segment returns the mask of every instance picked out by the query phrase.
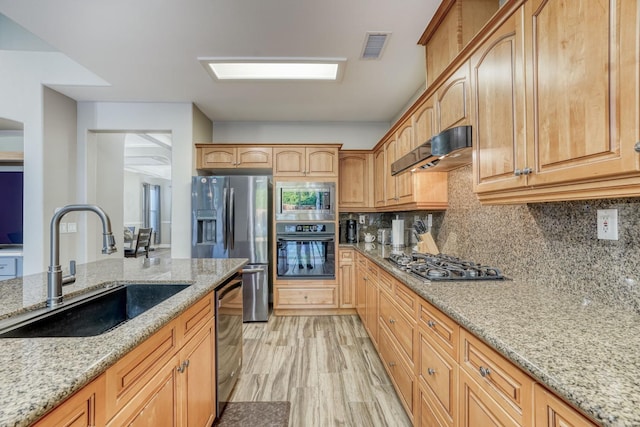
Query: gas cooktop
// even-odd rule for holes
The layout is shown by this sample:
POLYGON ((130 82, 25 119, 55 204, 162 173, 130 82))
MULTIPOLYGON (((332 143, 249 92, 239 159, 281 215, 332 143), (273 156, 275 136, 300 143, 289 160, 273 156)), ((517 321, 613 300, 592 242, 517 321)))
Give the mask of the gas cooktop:
POLYGON ((463 260, 456 257, 443 254, 433 255, 434 254, 414 253, 410 255, 402 253, 392 253, 387 259, 396 266, 402 269, 410 272, 422 278, 434 281, 457 280, 455 281, 478 280, 506 280, 500 270, 494 267, 485 266, 472 262, 463 260))

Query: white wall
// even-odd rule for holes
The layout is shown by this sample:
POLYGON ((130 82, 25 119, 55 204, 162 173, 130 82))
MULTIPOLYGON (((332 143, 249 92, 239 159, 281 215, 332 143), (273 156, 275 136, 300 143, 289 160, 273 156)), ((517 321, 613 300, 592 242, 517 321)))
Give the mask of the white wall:
MULTIPOLYGON (((97 198, 87 168, 87 159, 94 157, 95 131, 137 131, 144 132, 155 131, 172 133, 172 198, 171 211, 172 221, 171 232, 172 258, 190 258, 190 232, 191 226, 190 211, 191 177, 193 173, 193 112, 191 103, 127 103, 105 102, 79 102, 78 107, 78 161, 80 170, 79 177, 79 193, 88 203, 97 198)), ((85 248, 86 262, 94 259, 92 251, 85 248)), ((96 230, 88 230, 90 234, 95 234, 96 230)), ((120 198, 122 201, 122 187, 120 187, 120 198)))
POLYGON ((15 152, 22 152, 24 149, 24 135, 22 130, 18 131, 14 130, 0 130, 0 151, 15 152))
MULTIPOLYGON (((24 123, 24 166, 25 178, 24 219, 25 226, 24 235, 24 275, 44 271, 49 261, 45 255, 49 248, 43 249, 43 242, 48 232, 48 225, 51 213, 45 210, 44 201, 45 191, 56 191, 46 186, 46 176, 49 172, 45 160, 43 120, 43 84, 54 84, 104 85, 105 82, 62 54, 55 52, 32 52, 0 50, 0 117, 24 123)), ((75 165, 66 165, 73 168, 75 165)))
POLYGON ((213 139, 217 143, 343 143, 342 149, 372 149, 389 129, 391 123, 370 122, 239 122, 213 122, 213 139))

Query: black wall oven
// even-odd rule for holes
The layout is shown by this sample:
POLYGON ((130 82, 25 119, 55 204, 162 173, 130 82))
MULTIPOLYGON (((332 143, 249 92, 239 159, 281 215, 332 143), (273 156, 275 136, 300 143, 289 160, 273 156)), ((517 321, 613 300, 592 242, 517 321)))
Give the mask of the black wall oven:
POLYGON ((277 278, 282 279, 335 279, 336 257, 335 223, 276 223, 277 257, 277 278))

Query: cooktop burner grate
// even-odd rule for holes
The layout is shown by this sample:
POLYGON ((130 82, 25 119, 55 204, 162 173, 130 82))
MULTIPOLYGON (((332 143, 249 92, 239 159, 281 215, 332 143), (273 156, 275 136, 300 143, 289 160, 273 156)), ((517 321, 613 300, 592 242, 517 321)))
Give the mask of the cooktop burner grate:
POLYGON ((414 274, 422 278, 435 281, 456 280, 506 280, 502 273, 498 268, 486 266, 445 254, 441 254, 435 255, 431 254, 415 253, 409 255, 402 253, 397 253, 389 256, 388 260, 397 266, 414 274))

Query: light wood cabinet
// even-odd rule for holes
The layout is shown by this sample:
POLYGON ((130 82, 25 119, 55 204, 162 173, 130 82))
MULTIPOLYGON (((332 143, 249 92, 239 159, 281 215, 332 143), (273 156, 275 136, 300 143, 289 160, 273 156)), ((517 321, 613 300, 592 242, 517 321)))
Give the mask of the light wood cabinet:
POLYGON ((274 304, 277 309, 289 309, 338 308, 338 295, 336 286, 295 286, 283 285, 285 286, 276 285, 274 288, 274 304))
POLYGON ((397 159, 396 151, 397 141, 395 133, 384 145, 385 157, 385 163, 383 172, 386 176, 385 181, 385 206, 390 206, 397 205, 399 202, 397 195, 397 181, 396 177, 391 175, 391 166, 397 159))
POLYGON ((416 359, 415 344, 417 341, 417 330, 415 322, 415 318, 411 318, 402 313, 400 309, 396 307, 392 300, 392 298, 385 293, 380 293, 379 300, 379 325, 383 325, 388 331, 390 336, 394 338, 398 348, 409 363, 412 368, 416 359))
POLYGON ((461 66, 439 86, 436 92, 436 115, 437 131, 440 132, 455 126, 471 125, 470 106, 469 62, 466 62, 461 66))
POLYGON ((459 372, 460 378, 460 394, 459 398, 460 412, 458 425, 461 427, 502 427, 509 426, 518 427, 521 425, 509 415, 500 404, 499 404, 465 371, 461 369, 459 372))
POLYGON ((339 156, 339 198, 338 207, 340 211, 349 211, 354 209, 363 210, 369 210, 373 208, 373 191, 374 187, 373 176, 373 154, 369 151, 361 151, 340 151, 339 156))
POLYGON ((536 411, 535 416, 535 427, 595 427, 596 425, 584 417, 568 405, 557 398, 540 385, 536 383, 534 395, 536 411))
POLYGON ((340 308, 356 308, 356 272, 354 256, 354 250, 350 249, 339 249, 339 278, 340 276, 339 285, 340 293, 339 304, 340 308))
POLYGON ((435 96, 432 95, 421 103, 412 116, 413 126, 412 125, 413 133, 413 148, 416 148, 426 142, 437 133, 436 123, 435 100, 435 96))
POLYGON ((640 70, 638 2, 611 1, 595 9, 585 0, 568 9, 560 0, 530 0, 516 12, 512 21, 504 23, 492 38, 480 47, 488 61, 484 63, 480 54, 475 55, 474 68, 479 78, 473 90, 477 109, 475 121, 480 145, 476 150, 475 190, 483 203, 513 203, 629 196, 640 194, 639 154, 635 150, 635 144, 640 141, 640 93, 637 76, 640 70), (491 135, 485 123, 493 117, 506 116, 511 111, 513 120, 502 120, 505 130, 498 135, 491 135), (488 77, 489 67, 505 77, 503 82, 488 77), (488 103, 490 91, 497 91, 501 96, 488 103), (495 136, 493 145, 487 140, 495 136), (577 25, 564 25, 573 21, 577 25))
POLYGON ((225 144, 223 145, 201 144, 196 144, 197 169, 223 169, 246 168, 272 168, 272 147, 259 147, 244 145, 237 146, 225 144))
POLYGON ((273 175, 282 177, 287 176, 322 177, 337 177, 339 168, 339 147, 337 146, 280 146, 273 149, 274 160, 273 175))
POLYGON ((383 208, 386 203, 386 199, 385 195, 386 191, 386 185, 387 175, 390 175, 390 171, 387 171, 386 167, 385 151, 385 147, 382 146, 373 152, 374 161, 374 206, 377 208, 383 208))
POLYGON ((367 261, 365 257, 359 253, 356 253, 356 311, 362 323, 366 327, 367 322, 365 309, 366 305, 366 293, 367 261))
POLYGON ((105 390, 105 376, 102 375, 74 394, 64 402, 33 425, 33 427, 43 427, 58 426, 79 427, 102 426, 105 422, 104 402, 105 390))
POLYGON ((379 299, 378 281, 376 272, 372 271, 374 267, 369 267, 365 282, 365 297, 366 301, 365 310, 365 319, 366 317, 365 325, 371 339, 375 347, 377 347, 379 334, 378 321, 379 299))

